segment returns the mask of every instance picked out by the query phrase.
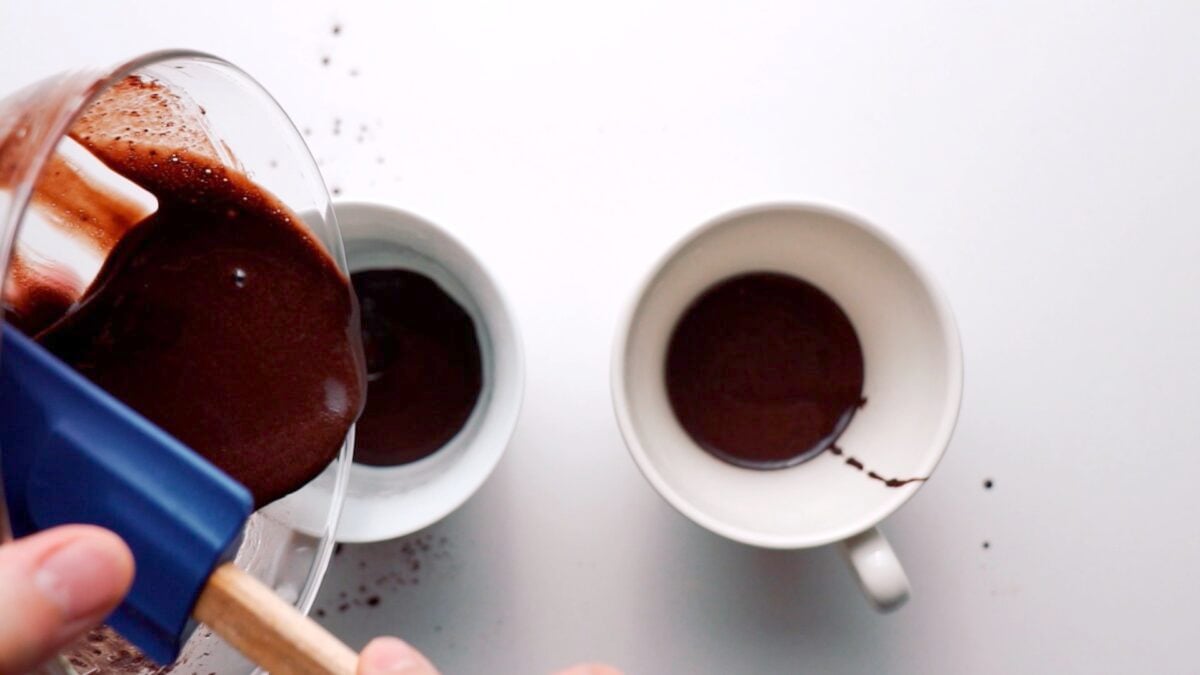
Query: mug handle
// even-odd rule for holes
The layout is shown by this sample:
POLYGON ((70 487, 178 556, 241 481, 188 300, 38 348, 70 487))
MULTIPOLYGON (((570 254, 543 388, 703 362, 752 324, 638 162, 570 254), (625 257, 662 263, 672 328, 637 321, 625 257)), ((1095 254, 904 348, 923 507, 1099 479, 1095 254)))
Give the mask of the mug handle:
POLYGON ((903 605, 910 595, 909 581, 898 558, 882 533, 876 526, 839 542, 839 547, 859 586, 870 602, 881 612, 891 611, 903 605))

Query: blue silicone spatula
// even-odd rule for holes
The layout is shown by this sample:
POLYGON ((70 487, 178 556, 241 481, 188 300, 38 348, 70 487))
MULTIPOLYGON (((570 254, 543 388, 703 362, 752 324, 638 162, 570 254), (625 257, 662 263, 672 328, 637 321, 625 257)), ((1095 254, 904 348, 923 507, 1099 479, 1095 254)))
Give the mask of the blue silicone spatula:
POLYGON ((18 537, 68 522, 94 524, 113 530, 130 545, 137 567, 131 592, 106 622, 151 658, 163 664, 173 662, 199 620, 256 663, 274 673, 354 675, 357 657, 349 648, 232 563, 253 501, 245 488, 177 440, 98 387, 11 326, 4 325, 0 351, 0 467, 14 534, 18 537))

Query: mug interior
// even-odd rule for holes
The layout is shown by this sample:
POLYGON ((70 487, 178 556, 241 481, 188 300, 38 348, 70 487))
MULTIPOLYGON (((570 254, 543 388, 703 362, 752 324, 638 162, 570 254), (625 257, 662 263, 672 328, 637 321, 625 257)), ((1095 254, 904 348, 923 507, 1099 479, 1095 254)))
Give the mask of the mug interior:
POLYGON ((682 242, 655 271, 632 307, 615 352, 613 387, 618 419, 634 459, 655 488, 682 513, 719 534, 751 544, 787 548, 828 544, 866 529, 891 513, 916 492, 920 481, 893 488, 867 476, 868 469, 886 478, 922 478, 930 476, 947 444, 956 418, 961 391, 961 354, 957 331, 949 307, 908 256, 876 229, 849 216, 818 207, 784 205, 744 210, 719 219, 682 242), (837 442, 845 456, 825 452, 799 465, 775 470, 736 468, 697 447, 677 421, 665 392, 664 367, 668 340, 679 318, 698 295, 722 279, 753 271, 780 272, 804 279, 828 293, 845 311, 857 331, 865 359, 864 405, 837 442), (865 464, 863 472, 845 464, 847 456, 865 464))

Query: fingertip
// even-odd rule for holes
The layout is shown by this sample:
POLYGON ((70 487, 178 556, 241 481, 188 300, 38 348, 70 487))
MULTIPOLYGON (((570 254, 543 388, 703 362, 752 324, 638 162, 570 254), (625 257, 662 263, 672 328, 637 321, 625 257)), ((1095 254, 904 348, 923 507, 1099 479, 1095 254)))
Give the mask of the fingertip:
POLYGON ((127 543, 118 535, 111 531, 98 526, 80 525, 74 527, 82 529, 82 536, 88 539, 90 546, 103 560, 101 564, 105 564, 113 580, 112 587, 121 589, 119 596, 123 598, 127 594, 135 576, 136 564, 133 554, 127 543))
POLYGON ((437 675, 437 671, 427 659, 414 648, 398 638, 390 637, 381 637, 371 641, 362 652, 359 660, 358 675, 437 675))
POLYGON ((54 527, 14 542, 31 550, 41 549, 43 551, 58 549, 64 545, 85 542, 100 555, 110 571, 127 587, 132 583, 135 569, 135 561, 131 550, 124 540, 117 534, 100 526, 85 524, 71 524, 54 527))
POLYGON ((84 526, 72 526, 60 535, 60 544, 50 547, 37 561, 32 576, 33 586, 48 601, 59 608, 62 626, 60 631, 67 640, 79 626, 90 627, 114 609, 128 591, 132 582, 134 562, 129 548, 118 536, 101 528, 84 526))
POLYGON ((622 672, 610 666, 602 664, 590 663, 586 664, 580 664, 559 672, 554 675, 623 675, 622 672))
POLYGON ((0 547, 0 673, 28 671, 64 645, 98 623, 118 604, 128 591, 134 575, 134 561, 128 546, 116 535, 99 527, 72 525, 53 528, 0 547))

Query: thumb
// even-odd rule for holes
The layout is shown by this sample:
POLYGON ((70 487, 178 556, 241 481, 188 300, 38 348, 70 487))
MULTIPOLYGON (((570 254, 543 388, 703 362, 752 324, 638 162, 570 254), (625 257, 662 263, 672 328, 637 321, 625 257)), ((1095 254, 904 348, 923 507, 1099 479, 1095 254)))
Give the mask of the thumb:
POLYGON ((359 661, 357 675, 438 675, 438 671, 421 653, 397 638, 385 637, 375 639, 367 645, 362 652, 359 661))
POLYGON ((101 621, 120 601, 132 582, 134 563, 129 549, 117 535, 97 527, 72 525, 53 529, 0 546, 0 673, 7 675, 27 672, 53 656, 55 652, 101 621))

